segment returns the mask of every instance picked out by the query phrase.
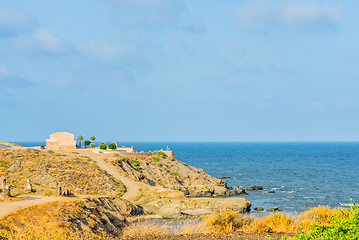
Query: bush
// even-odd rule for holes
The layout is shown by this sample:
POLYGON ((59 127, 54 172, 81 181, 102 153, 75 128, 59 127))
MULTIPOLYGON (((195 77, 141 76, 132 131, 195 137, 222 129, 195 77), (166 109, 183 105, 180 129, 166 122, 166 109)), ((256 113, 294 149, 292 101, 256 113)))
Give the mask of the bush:
POLYGON ((93 144, 92 142, 90 145, 91 148, 94 148, 95 146, 94 142, 93 144))
POLYGON ((301 234, 297 235, 292 238, 286 238, 284 239, 303 240, 307 240, 311 239, 315 240, 324 239, 358 239, 359 233, 359 205, 355 203, 355 202, 351 200, 353 206, 350 209, 340 210, 340 214, 332 214, 330 224, 326 224, 322 223, 318 218, 318 224, 311 225, 312 231, 307 233, 301 232, 301 234))
POLYGON ((222 209, 218 212, 215 211, 211 213, 212 214, 202 216, 203 222, 204 225, 211 228, 213 232, 222 232, 226 233, 235 231, 242 223, 243 222, 238 220, 239 212, 231 209, 222 209))
POLYGON ((162 151, 155 151, 154 150, 153 155, 165 158, 166 157, 168 156, 162 151))
POLYGON ((91 144, 91 141, 87 140, 84 141, 85 148, 91 144))
POLYGON ((140 162, 137 160, 133 160, 131 161, 132 165, 133 165, 137 167, 141 166, 140 165, 140 162))
POLYGON ((160 158, 158 157, 153 157, 154 162, 160 162, 160 158))
POLYGON ((115 150, 117 148, 116 143, 112 142, 114 143, 110 143, 108 146, 109 149, 115 150))
POLYGON ((173 172, 172 175, 175 176, 179 176, 179 173, 177 172, 173 172))
POLYGON ((102 142, 101 144, 100 142, 99 148, 102 150, 106 150, 107 148, 106 143, 102 142))

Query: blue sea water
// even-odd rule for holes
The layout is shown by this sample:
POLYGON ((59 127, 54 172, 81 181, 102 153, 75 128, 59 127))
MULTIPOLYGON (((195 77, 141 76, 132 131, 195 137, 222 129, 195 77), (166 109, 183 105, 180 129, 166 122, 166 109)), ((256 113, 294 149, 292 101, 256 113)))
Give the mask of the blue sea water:
MULTIPOLYGON (((359 142, 324 143, 318 142, 282 143, 278 142, 272 143, 254 143, 232 142, 225 143, 203 142, 173 142, 169 143, 151 142, 125 142, 119 144, 127 146, 134 146, 134 150, 157 150, 168 146, 174 149, 176 158, 190 165, 203 169, 208 173, 216 177, 223 176, 235 178, 226 180, 229 186, 239 186, 260 185, 264 187, 264 191, 252 191, 245 197, 252 202, 252 208, 257 207, 269 208, 276 206, 288 213, 300 212, 319 204, 335 207, 350 203, 349 197, 359 203, 359 142), (272 190, 276 193, 264 193, 272 190)), ((22 143, 18 144, 25 146, 44 145, 44 143, 22 143)))

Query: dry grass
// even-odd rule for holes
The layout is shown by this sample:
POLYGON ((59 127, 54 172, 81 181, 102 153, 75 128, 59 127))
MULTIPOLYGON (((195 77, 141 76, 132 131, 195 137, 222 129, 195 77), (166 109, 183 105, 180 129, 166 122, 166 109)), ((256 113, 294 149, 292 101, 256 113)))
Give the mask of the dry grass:
POLYGON ((239 216, 239 212, 231 209, 223 208, 225 209, 220 209, 219 212, 214 211, 212 214, 206 215, 202 217, 204 225, 209 227, 214 232, 218 232, 227 233, 235 231, 237 228, 241 227, 242 223, 242 219, 239 216))
POLYGON ((285 232, 287 233, 298 232, 297 224, 296 223, 294 218, 288 215, 283 214, 279 213, 275 213, 270 215, 258 218, 251 218, 249 222, 249 224, 244 225, 242 229, 246 232, 255 232, 276 233, 280 233, 285 232))
POLYGON ((123 229, 123 236, 129 238, 150 236, 167 235, 171 233, 161 225, 160 224, 152 223, 147 221, 145 222, 139 222, 133 223, 123 229))
POLYGON ((68 189, 73 193, 106 195, 113 194, 120 195, 124 190, 123 184, 119 181, 117 181, 103 170, 94 162, 90 159, 86 157, 69 155, 56 153, 52 151, 43 151, 32 149, 9 149, 5 150, 0 150, 0 176, 5 176, 12 187, 12 193, 15 194, 25 193, 26 178, 30 178, 35 189, 42 194, 53 192, 55 194, 59 183, 63 189, 68 189))
POLYGON ((177 228, 174 233, 177 234, 188 234, 205 233, 209 233, 211 232, 210 228, 201 223, 199 219, 194 219, 196 220, 186 221, 182 223, 179 223, 177 228))
POLYGON ((213 212, 213 213, 202 217, 204 225, 210 227, 213 232, 232 232, 240 229, 245 232, 252 233, 299 233, 301 228, 306 232, 311 230, 311 225, 318 223, 318 220, 325 225, 331 224, 333 214, 340 217, 346 215, 348 210, 343 210, 337 208, 333 209, 327 206, 322 206, 320 205, 310 209, 298 215, 288 215, 280 213, 276 213, 261 217, 251 217, 249 218, 241 217, 235 211, 227 209, 222 209, 218 212, 213 212))

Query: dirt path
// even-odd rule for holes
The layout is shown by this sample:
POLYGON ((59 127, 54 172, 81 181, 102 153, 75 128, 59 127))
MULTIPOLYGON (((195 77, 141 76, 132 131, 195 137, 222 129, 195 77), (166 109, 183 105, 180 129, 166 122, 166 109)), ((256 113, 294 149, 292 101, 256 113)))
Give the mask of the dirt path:
POLYGON ((19 196, 18 198, 24 199, 22 200, 24 201, 8 202, 0 202, 0 218, 10 213, 11 212, 16 210, 20 208, 27 207, 31 205, 33 205, 50 202, 57 201, 63 199, 60 197, 53 197, 35 196, 19 196))
POLYGON ((101 168, 106 171, 115 178, 119 180, 125 185, 126 189, 126 193, 121 197, 128 200, 130 200, 134 199, 138 194, 139 192, 139 183, 137 183, 120 174, 116 168, 102 160, 102 157, 88 151, 78 151, 80 156, 86 156, 90 158, 96 162, 100 168, 101 168))

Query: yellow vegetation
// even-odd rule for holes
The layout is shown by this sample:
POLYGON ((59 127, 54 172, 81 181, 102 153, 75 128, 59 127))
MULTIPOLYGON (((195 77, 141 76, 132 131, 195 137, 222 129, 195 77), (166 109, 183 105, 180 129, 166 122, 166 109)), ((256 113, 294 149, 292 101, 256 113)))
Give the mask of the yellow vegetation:
POLYGON ((166 235, 170 234, 169 230, 163 227, 162 225, 146 221, 147 222, 138 222, 131 224, 123 229, 123 236, 126 237, 130 238, 139 237, 151 236, 160 235, 166 235))
POLYGON ((276 213, 261 217, 240 217, 235 211, 227 209, 222 209, 218 212, 213 212, 213 213, 202 217, 203 219, 203 224, 211 228, 213 232, 229 232, 241 229, 243 232, 248 232, 287 233, 295 233, 300 232, 301 227, 306 232, 311 230, 310 225, 318 223, 318 220, 327 225, 331 223, 332 215, 343 216, 347 214, 347 210, 338 209, 338 208, 333 209, 327 206, 322 206, 320 205, 310 209, 298 215, 288 215, 280 213, 276 213))

